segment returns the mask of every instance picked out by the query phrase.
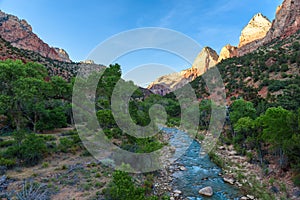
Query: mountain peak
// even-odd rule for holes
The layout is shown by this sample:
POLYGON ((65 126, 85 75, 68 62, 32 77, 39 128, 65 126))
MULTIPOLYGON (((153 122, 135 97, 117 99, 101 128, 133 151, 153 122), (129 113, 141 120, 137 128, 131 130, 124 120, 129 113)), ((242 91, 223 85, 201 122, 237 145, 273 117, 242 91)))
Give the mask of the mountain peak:
POLYGON ((170 74, 160 77, 149 85, 148 87, 153 93, 157 94, 164 95, 177 89, 182 87, 199 76, 203 74, 210 68, 216 65, 218 61, 218 57, 219 57, 215 50, 214 51, 212 48, 205 46, 197 56, 192 66, 192 67, 177 73, 174 73, 170 74))
POLYGON ((259 14, 254 15, 252 19, 249 22, 246 27, 242 30, 240 38, 240 42, 238 46, 239 47, 243 46, 254 41, 265 37, 271 26, 272 25, 269 19, 262 14, 261 13, 257 13, 259 14))
POLYGON ((221 50, 218 61, 219 62, 228 58, 236 57, 237 55, 237 47, 233 46, 232 46, 229 44, 228 44, 224 46, 221 50))

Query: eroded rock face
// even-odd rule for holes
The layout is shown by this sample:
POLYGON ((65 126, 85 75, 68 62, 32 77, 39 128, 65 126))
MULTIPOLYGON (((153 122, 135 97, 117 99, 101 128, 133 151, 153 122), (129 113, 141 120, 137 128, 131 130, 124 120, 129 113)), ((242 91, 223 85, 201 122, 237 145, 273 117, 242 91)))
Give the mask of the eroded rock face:
POLYGON ((164 95, 184 86, 185 85, 196 78, 201 75, 205 72, 210 68, 216 65, 218 61, 218 55, 214 50, 209 47, 204 47, 195 60, 192 67, 183 71, 163 76, 159 78, 155 81, 151 83, 148 87, 153 93, 157 94, 164 95))
POLYGON ((69 62, 70 61, 68 53, 63 49, 59 48, 54 48, 56 52, 57 52, 59 56, 62 60, 63 61, 69 62))
POLYGON ((197 77, 201 75, 205 72, 210 68, 214 66, 218 63, 218 59, 219 57, 217 53, 212 49, 209 47, 204 47, 200 53, 199 53, 194 62, 192 68, 185 70, 184 69, 181 73, 184 78, 190 78, 193 80, 197 77))
POLYGON ((276 17, 274 21, 273 20, 272 25, 271 27, 264 38, 253 41, 245 45, 240 47, 238 50, 238 56, 242 56, 253 51, 262 46, 270 42, 274 39, 278 38, 279 39, 283 39, 297 32, 300 28, 300 0, 284 0, 284 1, 281 6, 278 7, 276 11, 276 17))
POLYGON ((242 30, 240 38, 240 42, 238 46, 239 47, 241 47, 249 43, 259 39, 264 38, 271 27, 271 22, 264 16, 260 13, 258 13, 250 20, 246 27, 242 30))
POLYGON ((218 62, 222 62, 221 61, 229 58, 236 57, 237 55, 237 47, 233 46, 232 46, 229 44, 228 44, 222 48, 219 56, 218 62))
POLYGON ((2 38, 11 43, 14 47, 22 49, 31 50, 36 52, 46 57, 56 60, 67 62, 71 62, 68 55, 64 50, 56 48, 49 47, 49 45, 43 42, 37 35, 32 32, 32 27, 28 24, 26 20, 23 19, 21 20, 15 16, 7 14, 1 11, 0 12, 0 34, 2 38))
POLYGON ((270 30, 267 34, 265 38, 264 37, 265 42, 269 42, 274 39, 278 37, 282 39, 291 35, 297 32, 300 28, 300 0, 285 0, 282 5, 277 11, 276 17, 272 24, 272 28, 270 30))

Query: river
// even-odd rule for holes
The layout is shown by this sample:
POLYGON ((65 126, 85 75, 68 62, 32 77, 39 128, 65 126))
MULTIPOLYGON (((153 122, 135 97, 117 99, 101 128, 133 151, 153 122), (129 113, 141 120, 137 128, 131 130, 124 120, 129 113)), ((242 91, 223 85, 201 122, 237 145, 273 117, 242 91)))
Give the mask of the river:
POLYGON ((173 166, 184 166, 186 170, 172 170, 172 187, 175 191, 176 189, 181 191, 184 198, 192 200, 227 200, 231 199, 238 200, 242 195, 240 191, 236 186, 225 183, 220 175, 222 173, 222 169, 212 162, 210 160, 208 156, 200 156, 201 146, 197 141, 189 137, 187 133, 174 128, 161 128, 166 134, 170 134, 170 145, 176 148, 175 154, 178 153, 178 155, 183 153, 183 155, 172 164, 169 168, 176 168, 173 166), (208 187, 206 186, 211 186, 213 189, 213 197, 204 197, 198 193, 201 188, 208 187), (185 144, 190 144, 187 150, 185 144))

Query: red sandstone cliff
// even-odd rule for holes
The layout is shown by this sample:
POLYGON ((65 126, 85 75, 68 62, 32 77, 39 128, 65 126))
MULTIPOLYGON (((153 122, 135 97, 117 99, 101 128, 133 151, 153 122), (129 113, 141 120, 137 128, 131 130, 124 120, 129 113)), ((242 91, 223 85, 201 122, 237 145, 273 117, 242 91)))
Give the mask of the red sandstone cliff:
POLYGON ((71 62, 67 53, 62 49, 49 47, 49 45, 42 41, 37 35, 32 32, 32 27, 23 19, 21 20, 15 16, 7 14, 1 11, 0 12, 0 36, 7 41, 11 43, 11 45, 17 48, 28 50, 31 50, 40 54, 44 56, 55 60, 67 62, 71 62))

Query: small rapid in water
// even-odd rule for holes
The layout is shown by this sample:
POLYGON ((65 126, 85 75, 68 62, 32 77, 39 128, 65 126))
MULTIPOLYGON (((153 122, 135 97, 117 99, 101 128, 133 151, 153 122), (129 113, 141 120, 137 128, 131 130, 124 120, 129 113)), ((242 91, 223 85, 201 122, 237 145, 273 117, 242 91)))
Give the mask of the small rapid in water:
POLYGON ((197 141, 193 139, 186 133, 177 129, 173 128, 161 128, 166 134, 170 134, 170 145, 176 148, 175 154, 178 153, 184 154, 180 158, 173 163, 171 167, 175 165, 178 166, 184 166, 186 170, 173 171, 172 174, 173 181, 172 182, 172 186, 174 190, 179 190, 182 192, 182 196, 188 199, 193 200, 233 200, 231 199, 238 200, 242 195, 239 189, 233 185, 224 182, 222 177, 219 175, 222 171, 222 169, 212 162, 207 154, 205 157, 200 156, 201 146, 197 141), (199 190, 208 186, 212 187, 213 191, 213 197, 206 197, 199 194, 199 190), (185 144, 190 144, 187 150, 185 144))

